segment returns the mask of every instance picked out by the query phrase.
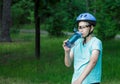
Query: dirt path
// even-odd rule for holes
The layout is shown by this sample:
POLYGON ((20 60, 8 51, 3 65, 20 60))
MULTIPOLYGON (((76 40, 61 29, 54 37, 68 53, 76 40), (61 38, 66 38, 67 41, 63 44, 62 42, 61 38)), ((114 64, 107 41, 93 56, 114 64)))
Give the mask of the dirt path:
MULTIPOLYGON (((19 31, 22 33, 35 33, 35 30, 34 29, 30 30, 23 29, 19 31)), ((40 30, 40 34, 43 35, 48 35, 48 32, 44 30, 40 30)), ((120 39, 120 34, 117 34, 115 37, 115 39, 118 39, 116 40, 120 39)), ((74 33, 68 32, 63 32, 67 35, 72 35, 74 33)))
MULTIPOLYGON (((40 34, 44 34, 48 35, 48 32, 44 30, 40 30, 40 34)), ((120 34, 117 34, 115 37, 116 41, 117 40, 119 39, 120 41, 120 34)), ((63 32, 67 35, 72 35, 74 33, 68 32, 63 32)))

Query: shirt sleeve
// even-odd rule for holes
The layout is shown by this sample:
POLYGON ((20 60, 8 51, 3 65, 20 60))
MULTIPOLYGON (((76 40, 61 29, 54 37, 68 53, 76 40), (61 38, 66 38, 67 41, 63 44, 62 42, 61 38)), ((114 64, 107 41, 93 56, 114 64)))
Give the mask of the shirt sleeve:
POLYGON ((93 43, 92 47, 92 51, 96 49, 102 51, 102 42, 100 40, 96 39, 93 43))

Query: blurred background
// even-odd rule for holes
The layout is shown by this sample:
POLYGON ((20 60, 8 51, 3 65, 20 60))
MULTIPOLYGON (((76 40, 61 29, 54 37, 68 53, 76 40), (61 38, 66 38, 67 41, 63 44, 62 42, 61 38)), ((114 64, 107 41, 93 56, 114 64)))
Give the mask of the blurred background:
POLYGON ((97 25, 96 25, 94 33, 97 37, 101 39, 103 43, 103 52, 102 83, 100 84, 120 84, 120 64, 119 66, 120 58, 120 21, 119 11, 120 9, 120 1, 118 0, 62 0, 0 0, 0 84, 70 84, 73 72, 73 67, 67 68, 64 64, 64 52, 62 46, 63 41, 68 38, 73 34, 73 29, 75 25, 76 18, 79 14, 84 12, 88 12, 92 14, 96 17, 97 21, 97 25))

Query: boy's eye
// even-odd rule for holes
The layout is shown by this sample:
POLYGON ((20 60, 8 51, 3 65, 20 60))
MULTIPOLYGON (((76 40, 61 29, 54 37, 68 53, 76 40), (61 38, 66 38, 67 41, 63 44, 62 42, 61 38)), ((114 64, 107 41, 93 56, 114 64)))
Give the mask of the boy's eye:
POLYGON ((78 26, 78 29, 83 29, 89 27, 90 27, 90 25, 86 25, 84 26, 78 26))

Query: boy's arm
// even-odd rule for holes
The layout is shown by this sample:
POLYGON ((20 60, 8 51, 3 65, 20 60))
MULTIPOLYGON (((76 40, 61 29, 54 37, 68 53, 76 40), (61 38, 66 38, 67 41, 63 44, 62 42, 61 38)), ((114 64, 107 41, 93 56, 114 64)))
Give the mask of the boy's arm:
POLYGON ((71 48, 69 48, 64 44, 68 41, 66 40, 64 41, 62 46, 63 46, 65 56, 64 57, 64 61, 66 66, 69 67, 70 67, 73 60, 73 51, 72 53, 71 48))
POLYGON ((90 61, 86 67, 85 69, 80 76, 73 84, 82 84, 82 82, 87 76, 91 71, 93 69, 97 62, 100 51, 98 50, 93 50, 92 53, 92 57, 91 55, 90 61))
POLYGON ((65 50, 65 54, 64 61, 66 66, 69 67, 71 66, 73 59, 73 52, 72 51, 68 51, 66 52, 65 50))

